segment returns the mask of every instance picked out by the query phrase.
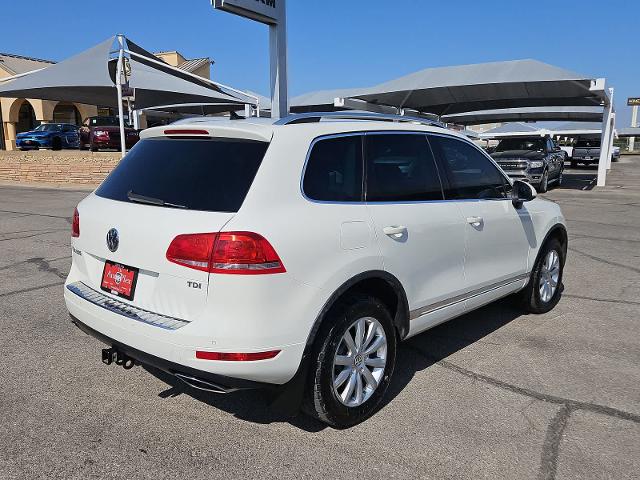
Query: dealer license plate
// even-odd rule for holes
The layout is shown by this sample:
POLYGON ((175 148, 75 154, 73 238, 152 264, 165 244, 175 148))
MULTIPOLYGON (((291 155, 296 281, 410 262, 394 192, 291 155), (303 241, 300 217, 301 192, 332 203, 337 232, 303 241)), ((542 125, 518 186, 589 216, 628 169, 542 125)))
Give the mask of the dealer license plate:
POLYGON ((107 260, 105 263, 102 278, 101 289, 112 294, 129 300, 133 300, 139 269, 137 268, 128 266, 107 260))

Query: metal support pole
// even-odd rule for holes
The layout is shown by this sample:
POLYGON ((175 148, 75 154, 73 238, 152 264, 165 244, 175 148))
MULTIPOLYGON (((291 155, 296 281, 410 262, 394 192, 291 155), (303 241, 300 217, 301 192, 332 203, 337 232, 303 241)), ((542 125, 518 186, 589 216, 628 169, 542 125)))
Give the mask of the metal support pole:
POLYGON ((119 122, 121 149, 121 156, 124 157, 126 152, 124 116, 123 106, 122 83, 124 48, 124 37, 120 33, 117 37, 119 49, 116 73, 116 83, 118 102, 119 122))
POLYGON ((269 25, 270 65, 271 101, 271 117, 277 119, 287 116, 289 112, 288 98, 287 51, 286 14, 285 13, 277 25, 269 25))
MULTIPOLYGON (((638 105, 634 105, 632 108, 632 112, 631 127, 634 128, 638 126, 637 122, 638 112, 638 105)), ((632 152, 634 150, 635 146, 635 137, 629 137, 628 144, 628 151, 632 152)))
POLYGON ((609 165, 610 156, 611 152, 609 147, 613 133, 612 128, 613 104, 613 89, 610 87, 609 92, 608 104, 605 106, 603 114, 602 131, 600 147, 600 156, 598 166, 597 186, 605 186, 607 170, 609 165))
POLYGON ((615 127, 616 113, 614 112, 611 116, 610 129, 610 133, 608 146, 607 169, 610 170, 612 161, 613 151, 613 143, 615 135, 615 127))

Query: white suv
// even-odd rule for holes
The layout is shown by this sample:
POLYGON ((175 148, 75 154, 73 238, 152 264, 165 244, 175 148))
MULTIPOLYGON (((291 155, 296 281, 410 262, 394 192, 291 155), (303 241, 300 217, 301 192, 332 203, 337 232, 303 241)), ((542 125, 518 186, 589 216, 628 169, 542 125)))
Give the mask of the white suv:
POLYGON ((392 379, 398 342, 516 291, 528 312, 547 312, 558 302, 567 247, 566 225, 558 204, 535 198, 535 189, 524 182, 512 182, 488 155, 462 136, 438 126, 403 117, 350 113, 292 115, 280 121, 195 119, 142 132, 141 139, 96 191, 80 202, 74 214, 72 232, 72 265, 64 290, 66 304, 76 326, 107 343, 102 360, 130 367, 137 363, 158 367, 196 388, 223 393, 245 388, 276 387, 284 398, 300 400, 305 411, 336 427, 351 426, 372 414, 392 379))

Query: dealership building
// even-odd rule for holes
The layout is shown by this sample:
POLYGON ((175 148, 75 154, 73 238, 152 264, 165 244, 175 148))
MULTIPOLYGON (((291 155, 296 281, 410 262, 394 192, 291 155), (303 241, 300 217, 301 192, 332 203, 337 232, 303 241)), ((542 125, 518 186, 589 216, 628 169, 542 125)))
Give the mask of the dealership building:
MULTIPOLYGON (((12 150, 16 148, 15 140, 17 133, 31 130, 41 123, 71 123, 80 126, 89 116, 114 114, 112 109, 98 105, 89 105, 80 103, 24 98, 0 98, 0 149, 12 150)), ((48 67, 56 62, 9 53, 0 53, 0 79, 7 78, 48 67)), ((153 54, 160 60, 170 65, 190 73, 209 79, 212 61, 209 57, 188 59, 176 51, 163 51, 153 54)), ((140 125, 147 125, 143 114, 140 125)))

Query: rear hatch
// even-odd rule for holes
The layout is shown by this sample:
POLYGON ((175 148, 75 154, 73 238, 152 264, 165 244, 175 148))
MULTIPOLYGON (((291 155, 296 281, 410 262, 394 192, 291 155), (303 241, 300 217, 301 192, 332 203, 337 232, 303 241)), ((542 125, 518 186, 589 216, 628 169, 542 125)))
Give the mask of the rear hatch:
POLYGON ((155 137, 142 140, 129 153, 96 191, 78 205, 80 234, 73 242, 74 248, 83 254, 75 259, 83 283, 106 295, 149 311, 191 321, 200 314, 206 303, 209 285, 209 272, 188 267, 167 261, 167 250, 177 235, 219 232, 241 207, 268 146, 266 142, 239 139, 155 137), (110 289, 104 277, 115 268, 125 275, 137 276, 130 295, 110 289))

